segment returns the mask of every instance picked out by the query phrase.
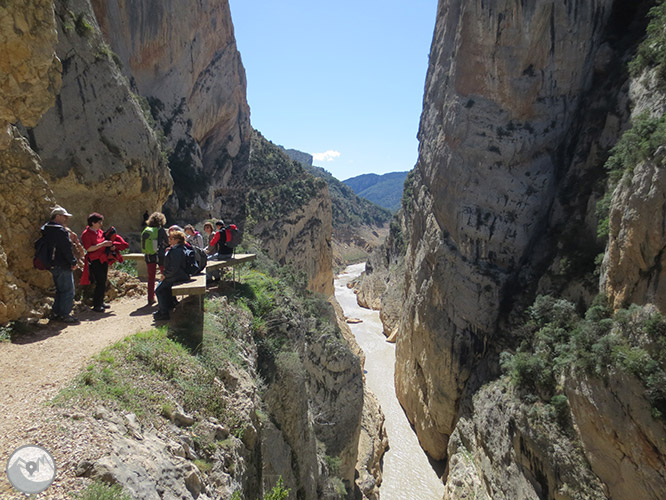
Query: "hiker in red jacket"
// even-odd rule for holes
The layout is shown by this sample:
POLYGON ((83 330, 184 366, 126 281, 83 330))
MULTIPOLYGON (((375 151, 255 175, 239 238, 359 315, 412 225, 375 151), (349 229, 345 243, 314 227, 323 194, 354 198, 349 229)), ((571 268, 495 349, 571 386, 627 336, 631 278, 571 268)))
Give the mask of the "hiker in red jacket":
POLYGON ((81 243, 87 251, 84 270, 81 280, 82 285, 90 284, 89 274, 92 274, 95 283, 95 287, 93 297, 93 311, 98 312, 104 312, 105 308, 111 307, 104 303, 104 299, 108 270, 108 261, 102 261, 102 256, 104 255, 107 248, 115 249, 113 242, 105 238, 102 228, 104 217, 100 214, 95 212, 90 214, 87 221, 88 225, 81 236, 81 243))

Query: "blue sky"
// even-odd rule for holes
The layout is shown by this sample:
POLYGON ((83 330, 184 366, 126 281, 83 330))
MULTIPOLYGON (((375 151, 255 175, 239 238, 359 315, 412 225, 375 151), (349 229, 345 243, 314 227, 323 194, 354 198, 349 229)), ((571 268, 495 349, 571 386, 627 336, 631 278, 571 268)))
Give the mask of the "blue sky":
POLYGON ((422 107, 422 98, 437 7, 437 0, 338 0, 334 2, 257 0, 229 0, 236 39, 248 80, 247 96, 251 111, 251 124, 273 143, 314 154, 314 165, 323 167, 341 180, 365 173, 382 173, 410 170, 415 164, 418 153, 417 131, 422 107))

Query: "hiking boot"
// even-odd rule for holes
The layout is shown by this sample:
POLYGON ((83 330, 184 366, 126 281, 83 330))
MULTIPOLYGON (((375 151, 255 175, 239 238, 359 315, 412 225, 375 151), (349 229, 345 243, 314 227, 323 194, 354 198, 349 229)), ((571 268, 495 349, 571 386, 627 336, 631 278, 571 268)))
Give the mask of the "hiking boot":
POLYGON ((80 322, 79 320, 71 315, 67 315, 69 316, 62 317, 58 317, 58 321, 69 324, 79 324, 80 322))
POLYGON ((102 307, 105 309, 110 309, 111 307, 111 305, 107 303, 104 303, 102 307))
POLYGON ((167 313, 162 312, 158 311, 153 314, 153 318, 157 321, 168 320, 170 319, 170 315, 167 313))
POLYGON ((105 310, 104 306, 96 306, 92 308, 92 311, 101 313, 105 312, 105 310))

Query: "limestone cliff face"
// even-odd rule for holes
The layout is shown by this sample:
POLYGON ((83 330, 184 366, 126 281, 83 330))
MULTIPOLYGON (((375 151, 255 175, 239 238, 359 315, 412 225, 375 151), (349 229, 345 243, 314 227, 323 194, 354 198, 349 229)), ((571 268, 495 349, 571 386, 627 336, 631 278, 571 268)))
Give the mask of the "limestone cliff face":
POLYGON ((666 245, 666 230, 661 217, 655 221, 655 214, 663 214, 666 209, 666 173, 663 168, 664 155, 665 151, 660 151, 659 156, 636 167, 627 180, 619 185, 614 195, 609 220, 609 242, 604 261, 603 283, 614 308, 625 307, 632 303, 641 304, 652 303, 658 306, 661 311, 666 311, 666 256, 664 252, 666 245))
POLYGON ((158 210, 166 200, 171 190, 172 181, 163 158, 155 133, 148 124, 137 101, 130 90, 128 81, 122 76, 99 32, 90 4, 87 0, 69 2, 55 2, 59 36, 56 50, 63 62, 63 85, 54 105, 35 126, 25 131, 31 145, 40 155, 51 187, 60 203, 74 215, 69 224, 77 233, 84 227, 87 215, 94 210, 103 213, 108 223, 116 225, 122 233, 141 228, 141 214, 146 210, 158 210))
POLYGON ((224 190, 234 183, 231 177, 243 169, 247 162, 247 146, 251 132, 246 94, 245 74, 236 45, 228 2, 193 2, 186 0, 170 0, 163 2, 131 2, 124 0, 93 0, 93 6, 105 39, 121 61, 124 73, 135 84, 139 94, 147 98, 153 116, 158 122, 166 137, 170 151, 170 168, 176 182, 175 196, 170 202, 171 209, 179 220, 199 221, 207 218, 209 213, 228 217, 235 214, 233 205, 227 207, 224 190))
POLYGON ((325 186, 317 197, 312 198, 306 205, 299 208, 281 220, 271 220, 257 224, 254 230, 257 234, 263 234, 264 251, 281 264, 290 264, 305 272, 309 278, 309 289, 316 292, 329 296, 333 294, 331 235, 331 223, 330 200, 325 186))
MULTIPOLYGON (((603 484, 587 466, 586 457, 581 448, 566 435, 548 412, 547 407, 541 403, 527 405, 521 402, 506 380, 501 379, 486 386, 473 396, 467 416, 460 419, 448 445, 448 475, 444 499, 474 498, 485 500, 504 498, 509 499, 530 499, 543 498, 567 500, 577 498, 604 500, 608 498, 603 484)), ((610 498, 631 498, 622 496, 611 495, 610 498)))
POLYGON ((45 179, 39 158, 11 124, 21 121, 29 125, 34 124, 53 103, 61 84, 61 64, 55 53, 57 34, 52 2, 40 0, 4 2, 0 7, 0 169, 4 175, 0 186, 0 299, 0 325, 30 315, 32 310, 39 314, 45 306, 44 291, 51 283, 50 274, 32 269, 32 245, 39 235, 39 225, 42 219, 46 219, 56 200, 45 179))
POLYGON ((606 383, 597 379, 588 377, 576 377, 568 380, 566 391, 580 435, 585 447, 585 453, 592 470, 607 487, 610 498, 640 498, 656 500, 662 498, 666 481, 666 431, 662 425, 656 425, 651 406, 642 395, 644 386, 631 375, 614 374, 606 383))
MULTIPOLYGON (((53 100, 61 85, 61 65, 53 50, 57 37, 52 0, 19 0, 12 2, 4 2, 0 7, 0 45, 2 49, 0 57, 0 121, 3 131, 8 123, 13 124, 20 121, 27 125, 34 125, 46 110, 53 105, 53 100)), ((0 145, 8 144, 4 140, 0 145)))
MULTIPOLYGON (((614 308, 620 308, 632 303, 639 304, 653 303, 662 311, 666 311, 665 264, 666 232, 663 215, 666 208, 666 179, 663 168, 666 151, 661 147, 648 159, 642 162, 625 175, 614 191, 609 214, 609 240, 602 268, 601 286, 606 292, 614 308)), ((632 118, 646 115, 659 118, 666 109, 666 95, 656 82, 654 71, 645 71, 631 82, 629 95, 632 106, 632 118)))
POLYGON ((466 2, 452 0, 440 2, 426 85, 420 129, 420 154, 415 173, 412 230, 406 257, 405 312, 397 340, 396 390, 427 452, 435 458, 445 457, 447 440, 455 425, 460 394, 495 330, 502 302, 510 296, 509 286, 526 263, 546 257, 537 244, 552 214, 559 181, 569 167, 559 151, 576 123, 582 95, 591 87, 595 59, 600 53, 605 25, 611 13, 612 1, 563 3, 559 2, 500 2, 491 6, 482 1, 466 2))

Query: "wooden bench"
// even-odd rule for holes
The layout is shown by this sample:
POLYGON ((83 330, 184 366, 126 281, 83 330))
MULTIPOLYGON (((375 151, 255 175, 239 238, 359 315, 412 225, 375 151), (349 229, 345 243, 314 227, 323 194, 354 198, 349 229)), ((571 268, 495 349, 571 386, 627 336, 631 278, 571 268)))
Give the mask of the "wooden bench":
POLYGON ((211 271, 222 269, 228 267, 232 267, 234 273, 233 280, 235 283, 235 267, 236 265, 252 261, 256 258, 256 254, 235 254, 234 256, 221 260, 208 260, 206 267, 206 273, 210 278, 211 271))
MULTIPOLYGON (((172 287, 172 295, 185 297, 175 311, 169 324, 169 328, 171 332, 187 336, 191 341, 197 345, 201 343, 203 339, 204 301, 204 296, 206 292, 207 273, 202 273, 191 278, 186 282, 181 283, 172 287)), ((256 254, 241 254, 236 257, 218 261, 207 261, 206 270, 219 269, 232 266, 235 274, 235 266, 240 263, 250 262, 256 258, 256 254)))
MULTIPOLYGON (((235 265, 251 261, 256 258, 256 254, 237 254, 232 257, 222 260, 208 260, 206 267, 206 275, 210 277, 210 271, 230 267, 234 268, 234 281, 235 279, 235 265)), ((147 267, 143 253, 129 253, 123 254, 123 258, 127 260, 131 260, 136 262, 138 276, 141 281, 146 282, 148 278, 147 267)))
POLYGON ((136 262, 138 276, 140 280, 146 282, 148 278, 147 266, 145 261, 145 257, 143 253, 128 253, 123 255, 123 259, 127 260, 131 260, 136 262))

